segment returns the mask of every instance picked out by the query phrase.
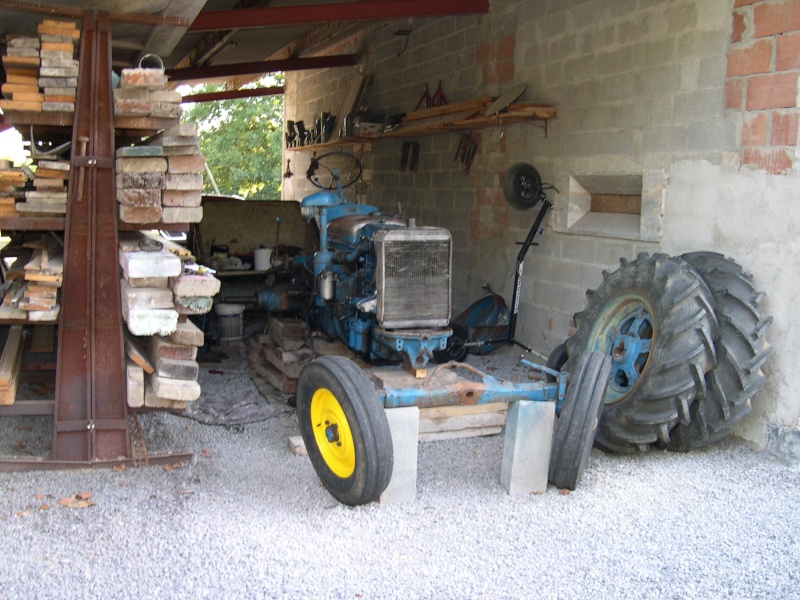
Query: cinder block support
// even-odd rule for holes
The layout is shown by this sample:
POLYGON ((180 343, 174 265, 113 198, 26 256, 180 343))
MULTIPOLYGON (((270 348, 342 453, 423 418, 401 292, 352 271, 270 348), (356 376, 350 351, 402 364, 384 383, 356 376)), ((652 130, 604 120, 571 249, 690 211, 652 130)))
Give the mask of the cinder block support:
POLYGON ((392 438, 394 457, 392 477, 388 486, 379 499, 380 504, 394 504, 406 502, 412 502, 416 499, 417 485, 417 470, 419 427, 419 407, 403 407, 389 409, 385 411, 390 427, 392 438))
POLYGON ((509 406, 505 435, 504 450, 501 471, 501 483, 511 496, 545 492, 548 481, 548 472, 555 416, 555 402, 518 401, 509 406))

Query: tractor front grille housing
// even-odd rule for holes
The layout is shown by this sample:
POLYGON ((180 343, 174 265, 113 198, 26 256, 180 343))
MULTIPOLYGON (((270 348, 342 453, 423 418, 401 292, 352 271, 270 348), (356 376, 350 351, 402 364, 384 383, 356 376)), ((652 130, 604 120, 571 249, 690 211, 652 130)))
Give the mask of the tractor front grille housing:
POLYGON ((429 327, 445 327, 449 324, 451 309, 452 242, 450 232, 444 229, 429 226, 377 231, 374 239, 377 261, 376 279, 377 299, 377 317, 380 326, 386 329, 395 329, 429 327))

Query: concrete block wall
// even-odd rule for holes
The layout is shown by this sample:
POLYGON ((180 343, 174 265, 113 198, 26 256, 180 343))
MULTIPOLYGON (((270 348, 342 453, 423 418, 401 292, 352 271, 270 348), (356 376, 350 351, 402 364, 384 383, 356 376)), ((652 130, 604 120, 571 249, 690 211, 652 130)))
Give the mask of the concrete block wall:
MULTIPOLYGON (((760 447, 800 435, 800 386, 791 375, 798 369, 795 348, 800 346, 800 328, 790 306, 800 287, 786 269, 800 260, 800 250, 792 234, 800 225, 800 193, 795 118, 797 102, 795 26, 781 33, 758 28, 759 12, 783 11, 783 21, 791 24, 800 12, 800 0, 702 0, 491 0, 488 15, 392 22, 366 39, 359 68, 374 75, 366 100, 369 107, 390 114, 413 110, 426 82, 432 90, 440 79, 449 101, 497 95, 521 82, 528 86, 520 101, 554 103, 560 112, 545 131, 535 123, 507 125, 472 132, 480 148, 467 175, 453 159, 460 134, 420 137, 420 163, 416 174, 398 171, 402 140, 378 140, 365 155, 371 177, 361 192, 370 202, 392 213, 399 202, 421 224, 451 229, 455 245, 454 302, 457 311, 481 295, 479 286, 486 281, 510 300, 517 250, 537 212, 512 209, 501 195, 504 172, 516 162, 530 163, 561 190, 547 193, 555 206, 538 247, 532 248, 525 269, 518 338, 546 353, 573 331, 572 315, 585 307, 585 290, 599 286, 603 269, 616 269, 620 257, 631 259, 641 252, 678 254, 696 250, 714 250, 732 257, 754 274, 755 286, 768 292, 761 308, 776 319, 768 338, 777 351, 767 367, 769 384, 754 400, 754 411, 737 433, 760 447), (641 219, 639 236, 620 237, 609 231, 574 228, 568 225, 569 192, 561 183, 575 177, 624 176, 659 182, 658 188, 643 190, 650 213, 641 219), (794 106, 747 106, 747 93, 759 73, 735 66, 740 59, 795 81, 794 106), (413 29, 406 52, 394 30, 413 29), (785 152, 789 162, 757 157, 775 151, 785 152), (771 59, 766 67, 763 56, 768 42, 771 59), (741 103, 736 105, 732 91, 741 90, 741 103), (752 46, 753 58, 738 57, 752 46)), ((322 91, 310 83, 316 76, 289 74, 287 78, 287 110, 334 110, 347 83, 329 81, 328 105, 319 105, 322 91)), ((791 89, 786 90, 784 104, 791 104, 791 89)), ((336 75, 347 80, 352 71, 336 75)))

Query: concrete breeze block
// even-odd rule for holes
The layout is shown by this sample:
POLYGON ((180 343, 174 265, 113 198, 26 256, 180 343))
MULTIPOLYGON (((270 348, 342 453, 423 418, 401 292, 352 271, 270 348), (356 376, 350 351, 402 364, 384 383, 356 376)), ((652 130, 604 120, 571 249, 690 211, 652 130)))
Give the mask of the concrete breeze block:
POLYGON ((419 407, 403 407, 389 409, 385 411, 391 432, 394 456, 392 474, 389 484, 386 489, 379 497, 379 504, 392 504, 415 501, 417 494, 417 472, 419 428, 419 407))
POLYGON ((154 374, 148 376, 147 379, 150 384, 155 395, 163 399, 187 402, 193 401, 198 399, 201 393, 201 387, 197 381, 183 380, 167 378, 154 374))
POLYGON ((197 347, 201 347, 205 344, 203 332, 191 321, 187 321, 178 323, 176 330, 168 336, 169 341, 178 345, 184 345, 197 347))
POLYGON ((501 483, 510 495, 526 495, 532 493, 542 493, 546 491, 555 415, 555 402, 517 401, 509 404, 505 435, 503 457, 501 467, 501 483))
MULTIPOLYGON (((157 357, 189 361, 196 360, 197 352, 197 344, 188 345, 174 342, 170 339, 159 336, 152 336, 150 339, 150 351, 153 358, 157 357)), ((187 335, 187 327, 179 327, 171 336, 179 335, 187 335)), ((203 344, 203 338, 201 331, 195 327, 200 334, 199 346, 203 344)), ((188 324, 193 325, 189 321, 179 324, 181 326, 188 324)), ((193 341, 198 341, 193 338, 193 341)))
POLYGON ((170 309, 132 309, 122 313, 131 335, 142 336, 160 335, 165 336, 169 335, 175 331, 178 319, 178 315, 177 311, 170 309))
POLYGON ((121 293, 121 300, 124 312, 131 309, 168 309, 173 308, 173 295, 170 289, 161 288, 133 287, 124 279, 120 279, 121 293))
POLYGON ((177 277, 170 278, 170 286, 175 295, 183 297, 188 296, 206 296, 210 297, 215 295, 220 291, 221 281, 211 275, 183 274, 177 277))
POLYGON ((176 277, 182 273, 182 264, 179 258, 170 252, 163 250, 155 252, 119 252, 119 261, 126 279, 137 278, 162 277, 176 277))

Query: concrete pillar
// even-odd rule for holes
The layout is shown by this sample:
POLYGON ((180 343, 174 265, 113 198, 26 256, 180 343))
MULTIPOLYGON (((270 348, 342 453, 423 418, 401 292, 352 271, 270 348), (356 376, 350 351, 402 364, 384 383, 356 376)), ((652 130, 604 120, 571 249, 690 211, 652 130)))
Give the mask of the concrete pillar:
POLYGON ((411 502, 416 499, 417 485, 417 471, 419 424, 419 408, 415 406, 389 409, 385 411, 391 431, 394 457, 392 477, 389 484, 378 500, 380 504, 411 502))
POLYGON ((511 496, 545 492, 547 487, 549 463, 554 426, 555 402, 518 401, 510 404, 506 424, 504 450, 501 471, 501 483, 511 496))

